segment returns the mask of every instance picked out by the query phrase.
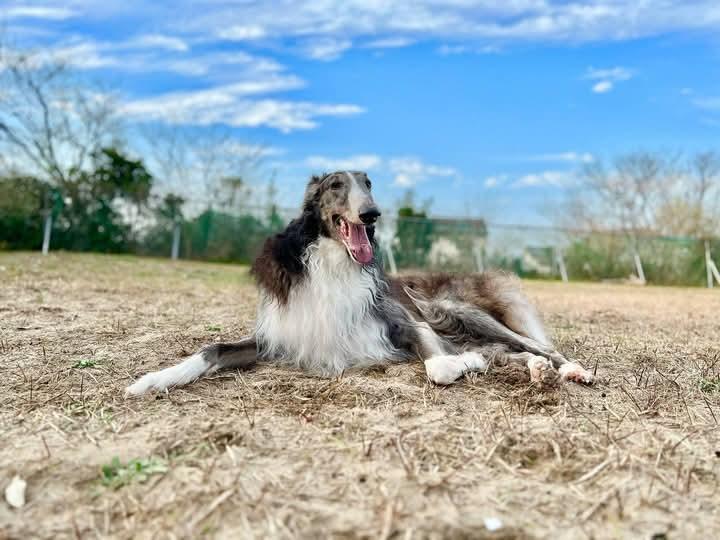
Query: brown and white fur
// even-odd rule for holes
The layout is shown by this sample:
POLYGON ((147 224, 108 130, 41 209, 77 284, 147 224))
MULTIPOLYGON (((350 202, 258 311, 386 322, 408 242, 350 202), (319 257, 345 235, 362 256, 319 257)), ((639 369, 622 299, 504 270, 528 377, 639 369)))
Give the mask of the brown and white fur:
POLYGON ((175 366, 143 376, 126 390, 126 395, 137 395, 183 385, 224 368, 248 368, 258 361, 283 363, 325 377, 338 376, 350 369, 417 359, 424 361, 428 378, 436 384, 449 384, 471 371, 486 371, 494 361, 520 363, 528 367, 532 380, 540 380, 555 368, 563 379, 592 384, 592 374, 554 349, 532 304, 523 294, 516 279, 500 273, 462 275, 440 274, 394 277, 386 277, 375 256, 374 223, 380 215, 372 197, 370 180, 364 172, 341 171, 311 178, 306 190, 301 215, 290 223, 284 231, 268 239, 252 269, 260 292, 255 333, 236 342, 212 344, 175 366))

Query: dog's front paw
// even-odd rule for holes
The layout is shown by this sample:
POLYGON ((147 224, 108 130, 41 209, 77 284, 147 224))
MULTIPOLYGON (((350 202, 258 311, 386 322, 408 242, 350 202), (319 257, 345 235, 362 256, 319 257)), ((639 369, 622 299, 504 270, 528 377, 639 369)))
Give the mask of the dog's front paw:
POLYGON ((527 362, 527 365, 529 369, 531 382, 544 383, 557 379, 557 376, 553 370, 552 365, 548 359, 535 355, 531 355, 527 362))
POLYGON ((483 371, 487 369, 487 361, 480 353, 468 351, 459 355, 445 355, 433 356, 425 361, 426 372, 429 380, 435 384, 440 385, 449 385, 461 377, 466 373, 473 371, 483 371))
POLYGON ((164 390, 161 387, 161 382, 157 372, 152 372, 143 376, 125 389, 124 394, 124 398, 137 397, 143 395, 154 389, 157 390, 164 390))
POLYGON ((563 365, 558 369, 562 380, 575 382, 581 384, 590 385, 594 383, 594 377, 592 373, 576 363, 569 362, 563 365))
POLYGON ((433 383, 437 385, 448 385, 452 383, 462 376, 462 369, 458 367, 455 361, 455 357, 450 355, 440 355, 431 357, 424 362, 428 379, 433 383))

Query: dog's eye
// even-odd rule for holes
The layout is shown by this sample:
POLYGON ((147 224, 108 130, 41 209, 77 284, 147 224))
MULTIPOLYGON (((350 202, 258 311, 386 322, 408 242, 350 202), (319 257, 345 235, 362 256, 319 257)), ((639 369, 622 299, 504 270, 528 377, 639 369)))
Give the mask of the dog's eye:
POLYGON ((342 188, 343 184, 341 181, 335 180, 337 181, 332 182, 331 186, 331 189, 336 190, 342 188))
POLYGON ((371 190, 372 184, 370 180, 366 180, 366 186, 369 190, 370 188, 371 190))

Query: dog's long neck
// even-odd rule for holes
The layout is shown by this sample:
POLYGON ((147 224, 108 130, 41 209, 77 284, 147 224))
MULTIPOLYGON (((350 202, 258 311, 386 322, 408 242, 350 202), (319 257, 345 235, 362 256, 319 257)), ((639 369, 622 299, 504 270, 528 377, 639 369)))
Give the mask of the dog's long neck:
POLYGON ((260 356, 291 364, 310 372, 335 376, 350 368, 370 365, 405 358, 405 353, 396 346, 397 325, 386 304, 387 286, 382 272, 377 264, 360 265, 351 258, 343 244, 323 234, 312 234, 316 229, 311 221, 301 218, 289 225, 285 231, 269 240, 253 268, 260 290, 255 335, 260 356))
MULTIPOLYGON (((287 303, 292 288, 303 280, 311 270, 308 266, 309 257, 308 250, 317 245, 321 239, 330 242, 335 242, 325 236, 324 226, 317 213, 307 207, 299 217, 290 222, 284 231, 268 239, 252 267, 252 272, 264 293, 270 295, 281 304, 287 303)), ((361 271, 373 272, 378 278, 382 278, 382 270, 375 260, 361 271)), ((313 264, 319 264, 318 258, 330 254, 330 250, 314 251, 313 264)), ((342 253, 347 257, 348 268, 357 264, 349 260, 347 253, 342 253)), ((374 245, 372 227, 367 233, 374 245)))

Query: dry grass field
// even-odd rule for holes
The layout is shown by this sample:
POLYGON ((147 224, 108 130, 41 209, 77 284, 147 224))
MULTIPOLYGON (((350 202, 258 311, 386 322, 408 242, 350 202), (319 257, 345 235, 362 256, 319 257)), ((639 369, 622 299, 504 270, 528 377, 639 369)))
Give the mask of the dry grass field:
POLYGON ((324 380, 273 367, 224 373, 163 395, 123 400, 123 388, 141 373, 170 365, 207 342, 232 339, 251 329, 256 294, 244 267, 111 256, 0 254, 0 485, 2 492, 16 474, 27 482, 26 505, 12 509, 0 494, 0 538, 8 538, 544 538, 720 538, 720 291, 591 284, 527 283, 528 292, 539 305, 560 350, 597 370, 598 384, 592 388, 570 385, 534 386, 523 371, 506 368, 471 376, 453 386, 442 388, 427 383, 421 364, 406 364, 324 380))

